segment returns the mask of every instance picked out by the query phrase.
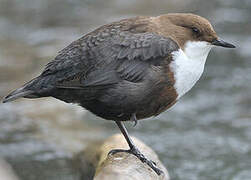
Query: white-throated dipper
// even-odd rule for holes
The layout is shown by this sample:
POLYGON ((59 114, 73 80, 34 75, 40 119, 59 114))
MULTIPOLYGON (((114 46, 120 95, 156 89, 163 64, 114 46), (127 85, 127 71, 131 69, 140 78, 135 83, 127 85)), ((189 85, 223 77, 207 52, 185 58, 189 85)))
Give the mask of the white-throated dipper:
POLYGON ((148 164, 159 176, 162 172, 155 163, 145 157, 136 147, 131 140, 125 127, 122 122, 130 120, 137 122, 137 120, 157 115, 171 107, 182 96, 193 87, 203 73, 205 63, 209 52, 213 46, 220 46, 228 48, 233 48, 236 46, 219 39, 209 21, 202 17, 192 14, 180 13, 163 15, 156 17, 137 17, 123 20, 105 25, 89 33, 72 43, 58 54, 55 59, 48 63, 41 74, 10 94, 4 98, 3 102, 11 101, 21 97, 28 98, 37 98, 50 96, 59 99, 68 103, 76 103, 102 118, 115 121, 125 138, 130 148, 129 150, 112 150, 111 153, 122 152, 128 152, 133 154, 138 157, 141 161, 148 164))

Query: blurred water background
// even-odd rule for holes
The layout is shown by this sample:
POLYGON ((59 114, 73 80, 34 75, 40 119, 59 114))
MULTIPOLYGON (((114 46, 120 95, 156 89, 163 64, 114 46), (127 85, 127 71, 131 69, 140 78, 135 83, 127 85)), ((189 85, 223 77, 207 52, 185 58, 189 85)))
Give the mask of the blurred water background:
MULTIPOLYGON (((251 0, 213 0, 207 1, 195 0, 66 0, 0 0, 0 97, 5 96, 9 92, 39 74, 47 62, 57 55, 58 51, 86 33, 101 25, 117 20, 138 15, 157 15, 169 12, 192 12, 208 18, 221 38, 234 43, 237 47, 234 51, 221 48, 214 48, 209 55, 204 74, 198 84, 170 110, 152 119, 141 121, 134 129, 131 123, 127 123, 130 133, 142 140, 156 151, 168 169, 172 179, 201 180, 251 180, 251 174, 251 43, 251 0)), ((75 105, 70 105, 51 98, 32 100, 22 99, 12 103, 0 104, 0 157, 6 160, 20 179, 27 180, 75 180, 86 179, 75 163, 74 155, 84 149, 88 142, 100 140, 119 131, 114 123, 98 118, 75 105)))

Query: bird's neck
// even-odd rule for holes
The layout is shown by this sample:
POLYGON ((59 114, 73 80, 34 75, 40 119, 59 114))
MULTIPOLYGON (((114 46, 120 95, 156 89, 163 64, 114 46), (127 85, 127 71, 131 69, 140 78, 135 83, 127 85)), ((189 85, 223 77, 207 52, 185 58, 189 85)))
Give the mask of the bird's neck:
POLYGON ((194 86, 201 76, 204 70, 204 66, 206 61, 206 59, 211 48, 211 47, 208 43, 204 42, 189 42, 185 44, 184 50, 180 49, 179 50, 172 53, 173 57, 173 60, 171 64, 171 68, 174 74, 175 82, 174 86, 178 95, 178 99, 191 89, 194 86))
POLYGON ((188 58, 189 59, 193 61, 197 61, 202 63, 205 64, 207 57, 212 47, 208 42, 202 41, 190 41, 186 42, 183 50, 184 52, 188 58))

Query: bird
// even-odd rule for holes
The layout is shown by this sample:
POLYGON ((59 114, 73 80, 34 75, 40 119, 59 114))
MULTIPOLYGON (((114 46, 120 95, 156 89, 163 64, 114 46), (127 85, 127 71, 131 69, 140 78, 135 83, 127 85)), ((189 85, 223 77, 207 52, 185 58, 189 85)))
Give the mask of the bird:
POLYGON ((171 107, 186 93, 192 88, 202 75, 207 57, 213 46, 219 46, 227 48, 236 48, 233 44, 227 43, 218 37, 210 22, 206 18, 190 13, 169 13, 157 16, 139 16, 121 20, 104 25, 78 39, 62 50, 58 54, 54 59, 47 64, 41 74, 3 98, 3 103, 9 102, 22 97, 27 98, 53 97, 67 103, 75 103, 88 110, 94 114, 106 120, 111 120, 115 122, 119 128, 129 146, 129 150, 121 149, 110 150, 110 154, 121 152, 127 152, 134 155, 149 166, 159 175, 164 172, 157 167, 156 163, 146 158, 135 145, 129 135, 123 121, 131 121, 137 123, 136 121, 158 115, 171 107))

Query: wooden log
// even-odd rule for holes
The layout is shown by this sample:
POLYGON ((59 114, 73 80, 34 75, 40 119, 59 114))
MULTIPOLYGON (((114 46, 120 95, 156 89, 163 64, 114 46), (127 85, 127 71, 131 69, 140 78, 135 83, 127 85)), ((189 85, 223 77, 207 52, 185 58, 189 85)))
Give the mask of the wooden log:
POLYGON ((124 152, 117 153, 113 155, 108 155, 108 152, 113 149, 128 149, 128 146, 123 136, 118 134, 112 136, 106 140, 104 142, 100 147, 97 153, 96 157, 99 157, 99 161, 96 165, 96 170, 94 180, 170 180, 169 175, 166 169, 159 159, 157 155, 151 148, 146 145, 141 141, 134 137, 132 137, 133 141, 141 152, 148 158, 155 162, 160 169, 165 173, 159 176, 146 164, 141 162, 138 158, 131 154, 124 152))

